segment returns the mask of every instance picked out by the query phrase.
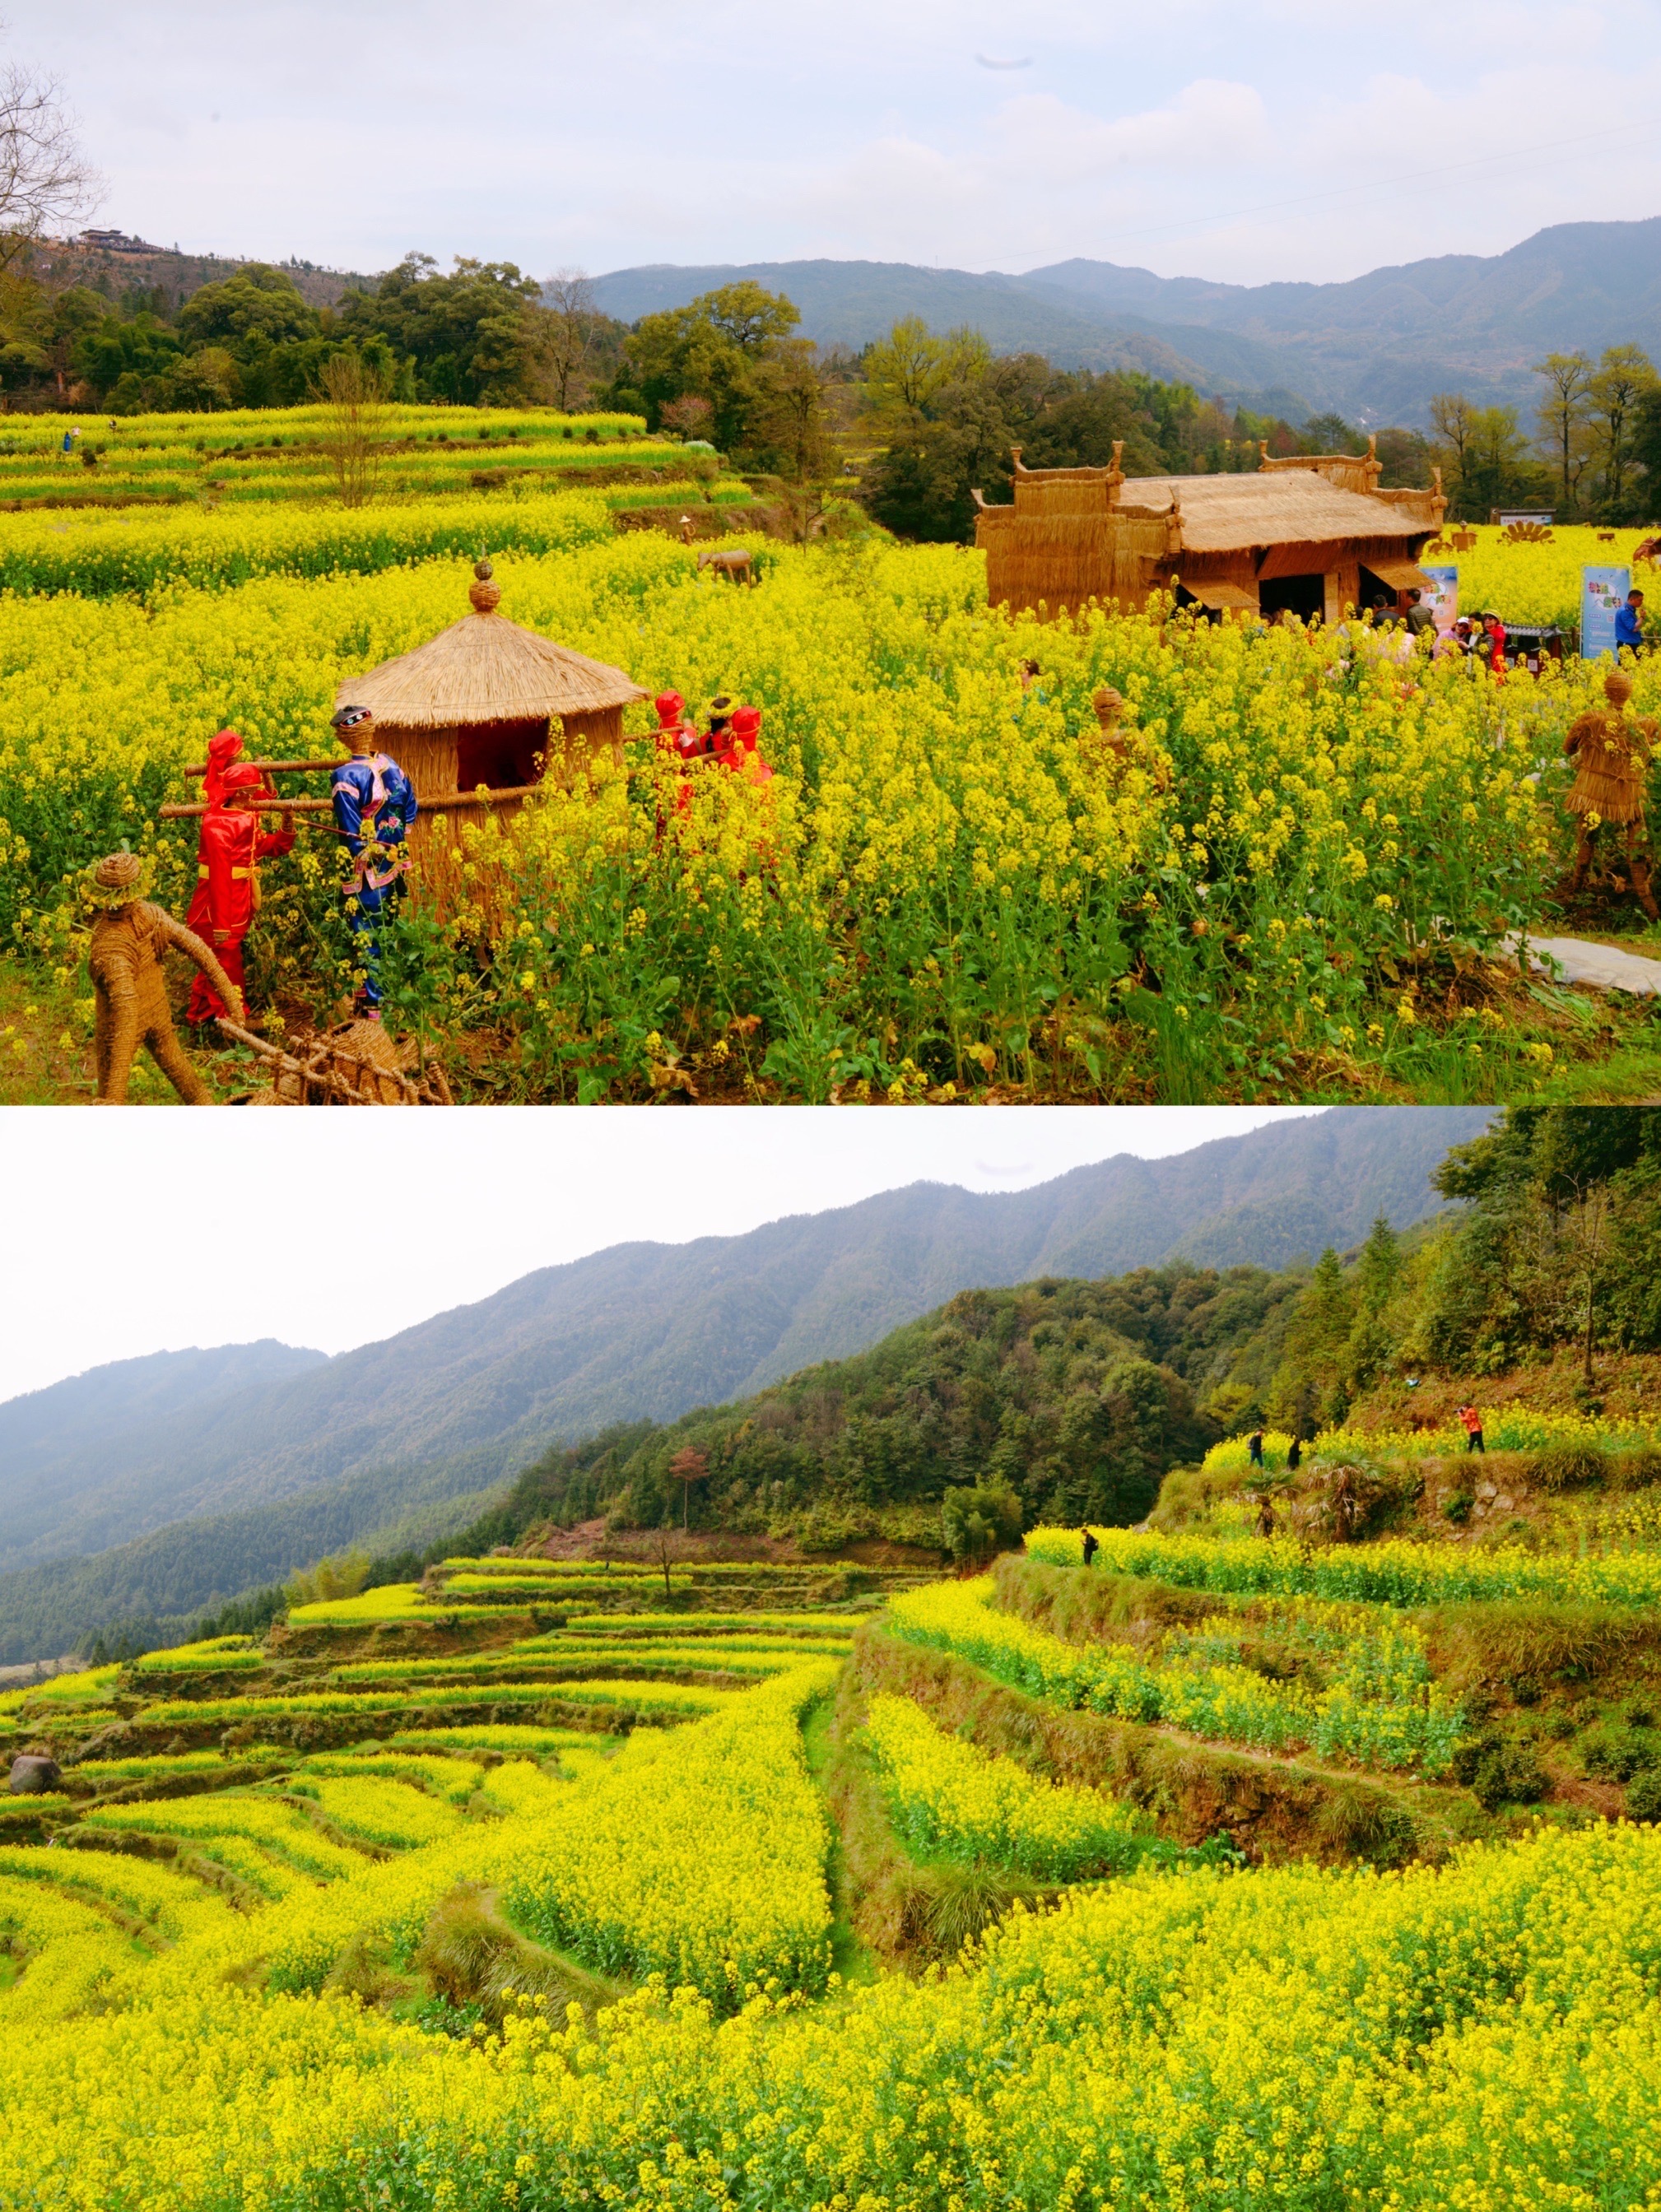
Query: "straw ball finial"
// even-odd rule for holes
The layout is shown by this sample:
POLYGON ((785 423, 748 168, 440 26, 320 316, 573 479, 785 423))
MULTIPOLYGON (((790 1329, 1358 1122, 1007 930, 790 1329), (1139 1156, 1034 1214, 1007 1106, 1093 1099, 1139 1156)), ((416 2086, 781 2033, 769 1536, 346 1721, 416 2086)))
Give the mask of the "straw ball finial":
POLYGON ((1604 694, 1612 704, 1621 707, 1630 699, 1634 690, 1634 680, 1630 673, 1624 669, 1613 668, 1605 675, 1603 684, 1604 694))
POLYGON ((1091 703, 1103 728, 1111 728, 1117 721, 1123 710, 1124 702, 1122 694, 1114 687, 1104 685, 1098 688, 1092 695, 1091 703))
POLYGON ((474 565, 475 583, 470 587, 469 599, 475 611, 481 614, 493 612, 499 603, 501 596, 500 587, 493 582, 493 567, 488 557, 481 557, 474 565))

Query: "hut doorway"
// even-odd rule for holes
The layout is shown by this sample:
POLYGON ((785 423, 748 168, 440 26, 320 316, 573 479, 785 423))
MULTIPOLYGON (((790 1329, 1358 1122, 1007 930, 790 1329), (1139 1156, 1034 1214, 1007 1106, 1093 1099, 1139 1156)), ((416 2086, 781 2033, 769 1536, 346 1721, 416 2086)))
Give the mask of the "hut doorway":
POLYGON ((1263 616, 1273 618, 1289 610, 1305 623, 1325 616, 1325 579, 1322 574, 1278 578, 1261 583, 1259 589, 1259 606, 1263 616))
POLYGON ((476 724, 456 732, 456 789, 472 793, 481 784, 491 789, 522 787, 538 780, 549 739, 549 721, 542 720, 505 720, 476 724))

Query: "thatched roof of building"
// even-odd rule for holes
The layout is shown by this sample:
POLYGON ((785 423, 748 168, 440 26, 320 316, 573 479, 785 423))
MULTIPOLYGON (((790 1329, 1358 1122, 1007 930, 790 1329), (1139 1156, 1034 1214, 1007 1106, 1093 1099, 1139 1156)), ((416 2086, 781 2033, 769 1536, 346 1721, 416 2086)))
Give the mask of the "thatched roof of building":
POLYGON ((1385 500, 1341 489, 1311 470, 1123 479, 1118 507, 1164 513, 1179 507, 1182 550, 1197 553, 1225 553, 1276 544, 1317 544, 1357 539, 1423 538, 1427 522, 1413 512, 1385 500))
POLYGON ((453 728, 500 722, 539 720, 620 707, 649 696, 622 671, 557 644, 496 612, 499 593, 487 562, 480 562, 470 595, 475 611, 423 645, 340 684, 336 703, 368 706, 380 724, 408 729, 453 728))

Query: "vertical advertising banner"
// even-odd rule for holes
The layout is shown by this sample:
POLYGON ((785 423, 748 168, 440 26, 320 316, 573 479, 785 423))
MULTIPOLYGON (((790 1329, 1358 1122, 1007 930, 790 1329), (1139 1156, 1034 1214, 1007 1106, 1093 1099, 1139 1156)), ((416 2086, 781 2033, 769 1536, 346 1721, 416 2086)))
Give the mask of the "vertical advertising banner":
POLYGON ((1457 617, 1458 586, 1458 570, 1457 566, 1433 566, 1421 563, 1423 573, 1430 579, 1433 590, 1421 595, 1431 610, 1439 635, 1451 630, 1457 617))
POLYGON ((1591 659, 1615 651, 1615 618, 1630 588, 1630 569, 1625 567, 1587 566, 1583 570, 1580 652, 1582 659, 1591 659))

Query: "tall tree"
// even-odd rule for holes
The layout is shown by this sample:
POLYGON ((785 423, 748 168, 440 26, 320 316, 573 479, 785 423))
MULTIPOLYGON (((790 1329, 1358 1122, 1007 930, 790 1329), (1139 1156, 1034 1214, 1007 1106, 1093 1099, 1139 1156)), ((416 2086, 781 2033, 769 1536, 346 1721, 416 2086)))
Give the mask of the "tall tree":
POLYGON ((1574 511, 1579 477, 1586 464, 1585 435, 1591 412, 1590 390, 1594 373, 1590 358, 1579 349, 1572 353, 1553 352, 1534 365, 1533 373, 1546 379, 1548 390, 1536 412, 1543 446, 1551 455, 1559 482, 1559 505, 1565 517, 1574 511))
POLYGON ((1607 522, 1627 520, 1628 489, 1634 462, 1632 442, 1637 411, 1643 397, 1657 386, 1657 373, 1646 353, 1634 343, 1606 348, 1589 385, 1589 396, 1596 422, 1600 475, 1600 514, 1607 522))
POLYGON ((33 242, 88 214, 102 194, 103 180, 82 155, 57 81, 14 62, 0 68, 0 269, 24 257, 33 242))
POLYGON ((704 398, 711 407, 715 441, 727 452, 744 444, 763 391, 762 370, 780 342, 788 338, 800 321, 800 313, 789 300, 746 280, 701 295, 684 307, 642 318, 628 339, 626 374, 631 387, 642 392, 653 425, 661 422, 665 404, 689 395, 704 398))
POLYGON ((545 349, 557 404, 562 411, 569 410, 581 394, 587 365, 593 352, 599 322, 592 282, 584 270, 562 267, 543 289, 543 300, 549 314, 545 349))

